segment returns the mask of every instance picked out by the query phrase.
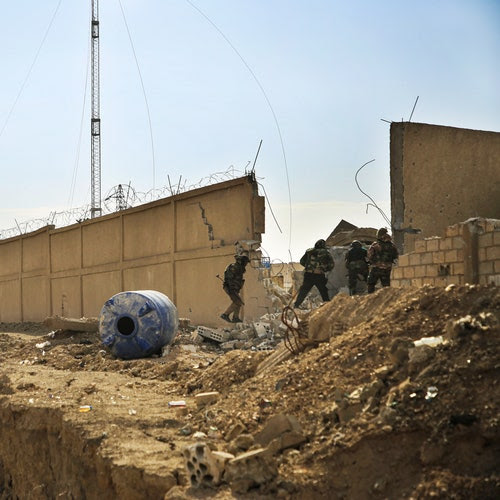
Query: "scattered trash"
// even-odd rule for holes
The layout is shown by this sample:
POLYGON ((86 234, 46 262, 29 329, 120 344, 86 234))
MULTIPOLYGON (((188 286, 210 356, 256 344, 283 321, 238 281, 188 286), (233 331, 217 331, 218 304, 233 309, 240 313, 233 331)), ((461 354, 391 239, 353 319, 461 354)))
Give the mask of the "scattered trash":
POLYGON ((84 412, 88 412, 92 410, 92 406, 90 405, 83 405, 79 407, 79 412, 83 413, 84 412))
POLYGON ((441 344, 445 341, 444 340, 443 336, 437 336, 433 337, 423 337, 420 339, 414 342, 415 347, 423 346, 424 345, 432 347, 436 347, 436 346, 441 344))
POLYGON ((51 345, 50 341, 47 341, 43 342, 35 344, 35 346, 39 349, 43 349, 51 345))
POLYGON ((425 400, 429 401, 437 396, 438 392, 438 388, 434 386, 430 386, 429 388, 428 386, 427 392, 425 398, 425 400))
POLYGON ((202 439, 207 437, 207 434, 201 431, 197 431, 193 433, 192 437, 196 439, 202 439))
POLYGON ((186 407, 186 401, 182 400, 178 400, 176 401, 170 401, 168 404, 169 407, 186 407))

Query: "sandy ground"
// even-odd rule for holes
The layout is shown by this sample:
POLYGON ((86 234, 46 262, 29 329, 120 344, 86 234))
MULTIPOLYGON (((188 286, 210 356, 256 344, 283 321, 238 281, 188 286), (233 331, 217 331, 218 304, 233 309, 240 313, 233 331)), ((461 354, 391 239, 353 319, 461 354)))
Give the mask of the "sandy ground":
POLYGON ((117 360, 102 345, 97 333, 50 331, 38 324, 2 324, 0 336, 0 388, 2 423, 0 438, 1 498, 276 498, 413 498, 500 499, 499 352, 500 296, 496 287, 463 286, 446 288, 384 289, 371 296, 348 297, 341 294, 310 314, 309 335, 326 340, 309 346, 303 352, 265 370, 270 353, 236 350, 223 353, 214 343, 195 341, 191 331, 180 331, 167 356, 127 361, 117 360), (270 446, 265 459, 270 472, 263 480, 256 471, 247 482, 228 474, 220 483, 194 488, 185 467, 184 447, 203 442, 212 450, 227 451, 236 456, 263 446, 255 440, 273 416, 281 414, 297 417, 303 442, 277 451, 270 446), (203 407, 195 403, 197 393, 218 391, 216 401, 203 407), (419 339, 444 335, 443 341, 435 346, 414 346, 419 339), (169 407, 169 401, 186 400, 185 408, 169 407))

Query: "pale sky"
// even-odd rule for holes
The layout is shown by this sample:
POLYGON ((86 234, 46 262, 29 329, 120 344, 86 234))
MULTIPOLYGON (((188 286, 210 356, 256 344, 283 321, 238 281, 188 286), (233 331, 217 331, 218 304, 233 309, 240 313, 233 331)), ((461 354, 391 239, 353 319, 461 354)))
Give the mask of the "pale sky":
MULTIPOLYGON (((140 70, 149 107, 154 148, 154 165, 148 114, 139 74, 118 0, 100 0, 102 159, 102 198, 119 184, 130 184, 138 193, 179 181, 191 185, 212 174, 234 168, 242 172, 253 161, 260 141, 264 141, 255 168, 283 232, 279 232, 268 209, 263 247, 272 259, 298 260, 306 247, 312 246, 318 238, 326 238, 342 218, 360 226, 386 226, 382 217, 372 208, 366 213, 367 200, 357 189, 353 175, 362 164, 375 158, 359 175, 360 184, 390 216, 389 124, 381 120, 408 120, 418 95, 419 99, 411 121, 500 132, 500 0, 343 1, 320 0, 121 0, 140 70)), ((17 223, 90 203, 90 87, 84 104, 89 46, 90 0, 18 0, 2 4, 0 104, 0 159, 3 193, 0 208, 0 230, 15 227, 17 223)))

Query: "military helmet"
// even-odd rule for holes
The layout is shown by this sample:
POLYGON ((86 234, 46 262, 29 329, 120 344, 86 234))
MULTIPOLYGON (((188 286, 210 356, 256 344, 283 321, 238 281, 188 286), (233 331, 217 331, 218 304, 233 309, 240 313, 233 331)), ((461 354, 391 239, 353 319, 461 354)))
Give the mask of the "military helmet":
POLYGON ((315 243, 314 247, 315 249, 326 248, 326 241, 324 239, 320 239, 315 243))
POLYGON ((362 243, 358 240, 354 240, 353 242, 352 240, 351 246, 354 247, 361 247, 362 245, 362 243))
POLYGON ((245 265, 249 263, 250 261, 249 257, 246 255, 235 255, 235 260, 240 263, 245 265))
POLYGON ((384 227, 378 230, 376 235, 377 237, 377 239, 379 239, 386 235, 388 232, 386 228, 384 227))

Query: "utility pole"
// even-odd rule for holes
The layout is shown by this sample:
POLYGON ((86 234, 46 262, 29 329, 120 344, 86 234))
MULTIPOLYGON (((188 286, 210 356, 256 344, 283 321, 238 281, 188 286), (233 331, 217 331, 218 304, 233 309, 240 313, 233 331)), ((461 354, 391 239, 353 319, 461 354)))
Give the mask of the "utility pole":
POLYGON ((99 58, 99 19, 98 10, 99 4, 98 0, 91 0, 92 4, 91 37, 91 44, 92 65, 91 72, 91 211, 91 219, 102 215, 101 200, 101 140, 100 131, 101 127, 100 118, 100 81, 99 58))

